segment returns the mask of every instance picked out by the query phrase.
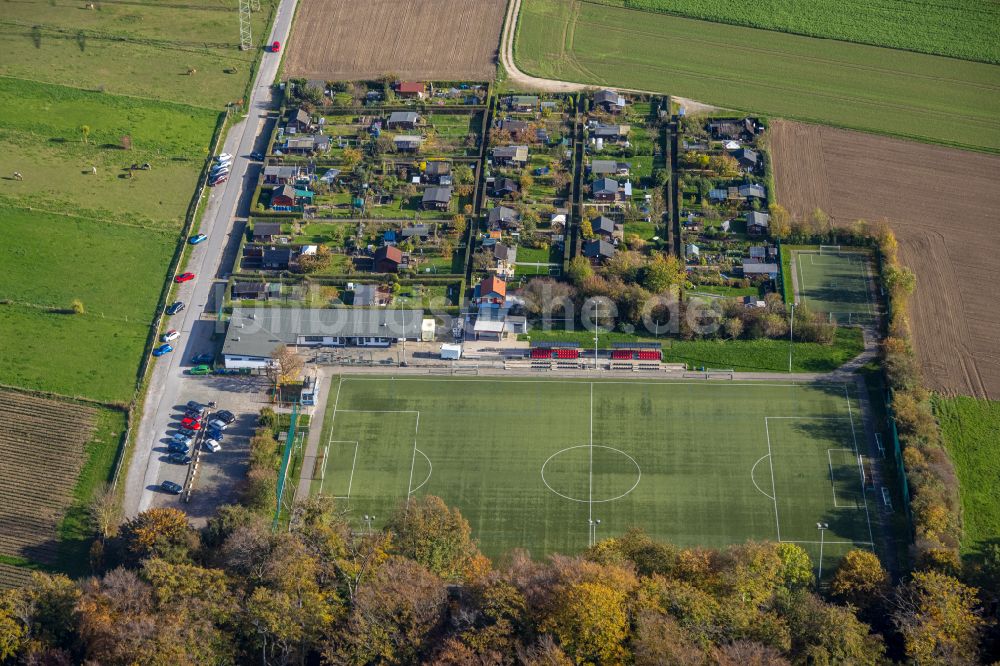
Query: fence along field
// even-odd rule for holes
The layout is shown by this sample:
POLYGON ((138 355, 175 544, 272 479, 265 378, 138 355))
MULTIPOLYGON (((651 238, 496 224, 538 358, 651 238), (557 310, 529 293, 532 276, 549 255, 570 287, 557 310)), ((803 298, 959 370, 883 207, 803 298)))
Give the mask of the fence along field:
POLYGON ((1000 45, 995 36, 995 28, 1000 22, 1000 5, 980 0, 951 0, 946 3, 916 3, 905 0, 748 0, 589 0, 596 3, 642 10, 663 12, 731 24, 902 49, 992 63, 1000 63, 1000 45))
POLYGON ((98 411, 94 408, 35 397, 15 392, 0 391, 0 421, 5 425, 0 431, 0 555, 52 565, 56 563, 59 555, 58 530, 60 522, 73 500, 73 492, 85 460, 85 446, 92 436, 98 411))
POLYGON ((300 0, 285 58, 284 71, 285 76, 333 80, 353 80, 379 77, 390 74, 403 78, 459 80, 492 80, 495 75, 499 37, 506 5, 506 0, 367 0, 362 6, 351 0, 300 0))
POLYGON ((520 68, 530 74, 599 85, 610 85, 664 92, 730 108, 992 151, 1000 151, 1000 66, 710 22, 570 0, 522 0, 514 55, 520 68))
POLYGON ((1000 157, 961 151, 825 127, 774 120, 771 133, 777 200, 795 215, 803 216, 819 206, 838 223, 847 224, 857 219, 888 219, 899 240, 901 260, 917 274, 917 288, 910 308, 915 340, 928 387, 947 395, 963 394, 1000 400, 1000 359, 995 348, 1000 322, 1000 293, 993 286, 1000 283, 1000 238, 989 225, 1000 208, 1000 189, 996 185, 1000 157))

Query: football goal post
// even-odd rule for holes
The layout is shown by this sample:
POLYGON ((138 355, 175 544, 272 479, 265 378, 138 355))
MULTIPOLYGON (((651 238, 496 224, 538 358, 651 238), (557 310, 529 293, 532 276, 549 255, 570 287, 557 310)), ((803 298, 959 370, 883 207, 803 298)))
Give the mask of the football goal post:
POLYGON ((822 255, 839 255, 841 251, 841 245, 819 245, 819 253, 822 255))

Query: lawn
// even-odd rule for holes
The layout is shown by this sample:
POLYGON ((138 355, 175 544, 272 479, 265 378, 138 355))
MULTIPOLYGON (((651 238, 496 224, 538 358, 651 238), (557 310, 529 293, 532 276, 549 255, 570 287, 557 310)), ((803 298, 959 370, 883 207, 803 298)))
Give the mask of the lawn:
POLYGON ((1000 538, 1000 458, 996 455, 997 435, 1000 431, 1000 402, 980 400, 968 397, 936 397, 934 402, 936 415, 941 426, 946 447, 954 464, 959 478, 963 517, 963 552, 970 555, 979 554, 984 546, 1000 538))
MULTIPOLYGON (((239 34, 235 3, 187 5, 155 3, 102 3, 97 10, 85 10, 83 4, 68 4, 62 1, 25 0, 6 4, 0 30, 8 45, 0 65, 0 75, 75 86, 112 93, 192 104, 218 110, 225 104, 242 98, 253 59, 260 53, 256 49, 245 52, 239 51, 239 34)), ((254 14, 253 31, 259 45, 274 2, 262 0, 262 11, 254 14)))
POLYGON ((836 41, 793 35, 570 0, 525 0, 521 9, 515 53, 519 66, 530 74, 600 85, 615 85, 668 93, 736 109, 1000 152, 1000 66, 836 41))
POLYGON ((0 284, 0 299, 14 302, 0 306, 0 339, 17 342, 10 345, 17 352, 0 355, 0 383, 110 401, 126 401, 131 396, 148 331, 176 240, 172 234, 100 221, 19 209, 1 208, 5 232, 18 242, 0 243, 0 265, 4 265, 6 277, 0 284), (53 313, 50 308, 67 309, 74 298, 82 301, 87 313, 80 315, 53 313))
POLYGON ((862 43, 1000 64, 1000 46, 989 26, 996 26, 1000 20, 1000 6, 978 0, 956 0, 945 3, 914 3, 902 0, 803 0, 589 0, 607 5, 675 14, 725 23, 862 43))
POLYGON ((857 405, 847 386, 533 380, 344 377, 332 391, 321 439, 321 470, 306 469, 314 491, 338 497, 350 520, 361 528, 363 514, 375 515, 378 528, 406 496, 434 493, 462 511, 486 555, 496 557, 514 548, 527 548, 533 556, 579 552, 588 546, 589 520, 600 520, 597 538, 613 537, 636 525, 655 538, 681 545, 721 546, 754 538, 798 542, 815 558, 819 553, 816 521, 828 522, 823 565, 827 572, 850 547, 869 547, 873 540, 854 450, 863 445, 857 405))

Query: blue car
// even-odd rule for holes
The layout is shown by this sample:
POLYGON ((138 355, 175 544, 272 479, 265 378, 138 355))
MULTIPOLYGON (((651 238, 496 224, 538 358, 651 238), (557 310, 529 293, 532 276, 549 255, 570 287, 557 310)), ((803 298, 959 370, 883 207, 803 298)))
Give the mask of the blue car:
POLYGON ((199 244, 207 239, 207 235, 200 233, 190 238, 188 242, 193 245, 199 244))
POLYGON ((173 351, 172 345, 168 344, 163 344, 153 350, 152 354, 154 357, 158 357, 164 355, 173 351))
POLYGON ((211 426, 209 426, 207 430, 206 435, 209 439, 213 439, 220 442, 224 440, 224 436, 223 432, 219 429, 211 426))

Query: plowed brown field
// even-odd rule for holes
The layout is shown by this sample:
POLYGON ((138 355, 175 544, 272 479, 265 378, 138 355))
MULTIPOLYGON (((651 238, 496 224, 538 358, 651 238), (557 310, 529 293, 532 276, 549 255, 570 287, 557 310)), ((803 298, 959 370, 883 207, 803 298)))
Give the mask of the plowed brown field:
POLYGON ((776 120, 771 139, 778 201, 796 215, 804 215, 819 206, 840 224, 861 218, 869 220, 888 219, 899 240, 902 261, 917 274, 917 289, 913 303, 912 321, 918 353, 930 388, 948 395, 959 394, 1000 399, 1000 187, 1000 157, 818 126, 776 120))
POLYGON ((299 3, 284 65, 286 76, 332 80, 370 79, 390 74, 406 79, 469 80, 490 80, 494 79, 500 35, 506 0, 303 0, 299 3))
POLYGON ((85 458, 85 446, 93 433, 96 410, 85 406, 40 398, 14 392, 0 391, 0 489, 0 554, 53 564, 57 556, 58 525, 72 500, 72 493, 85 458))

